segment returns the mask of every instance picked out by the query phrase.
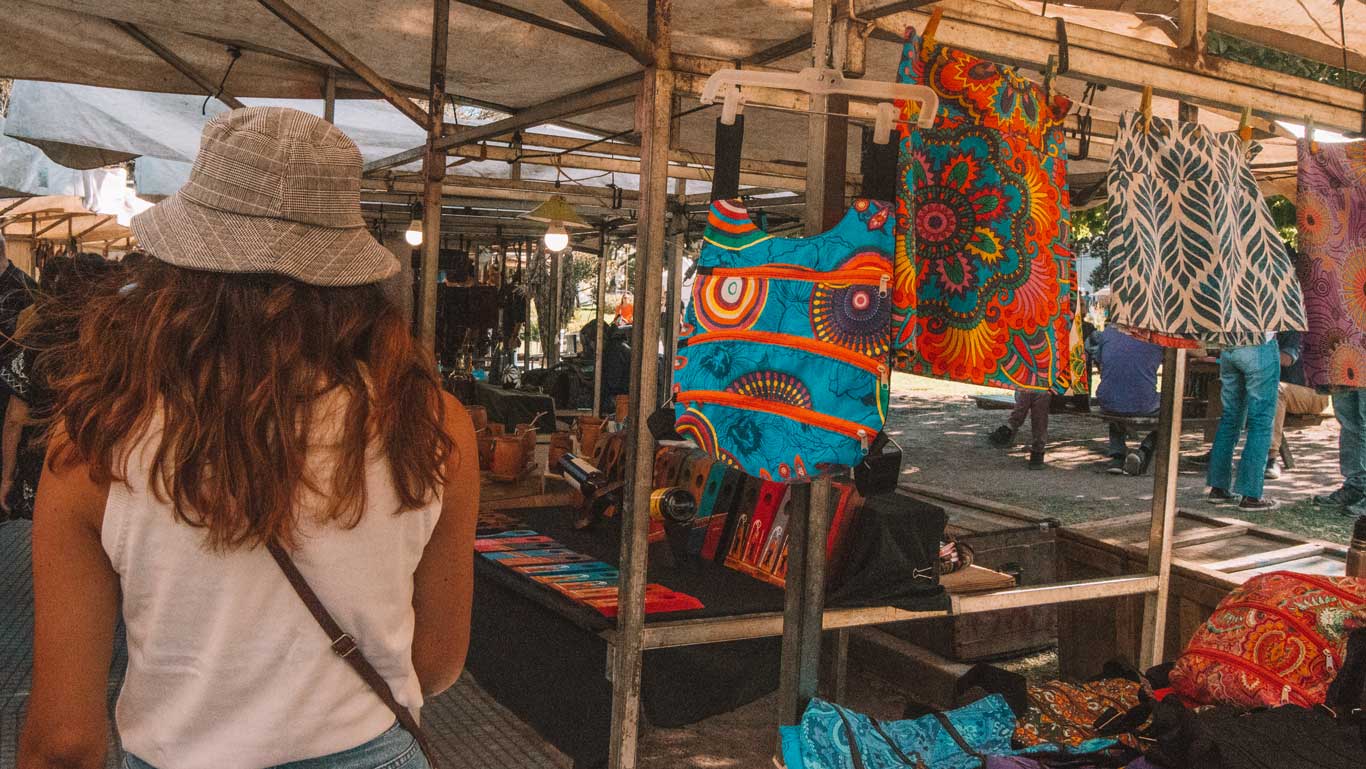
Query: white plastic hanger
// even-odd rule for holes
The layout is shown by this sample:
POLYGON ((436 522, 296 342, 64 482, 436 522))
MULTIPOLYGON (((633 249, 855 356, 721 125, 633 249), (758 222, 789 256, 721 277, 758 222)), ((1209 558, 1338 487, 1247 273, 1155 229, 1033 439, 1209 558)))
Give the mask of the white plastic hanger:
POLYGON ((838 70, 810 67, 795 73, 730 69, 717 71, 709 77, 700 97, 701 104, 715 104, 720 93, 723 105, 721 120, 724 125, 734 125, 736 115, 741 113, 746 102, 741 86, 749 86, 803 92, 815 95, 841 94, 883 100, 878 103, 874 129, 874 141, 879 144, 888 143, 897 112, 894 101, 914 101, 921 105, 916 124, 922 128, 932 128, 938 108, 938 98, 932 89, 925 86, 845 78, 838 70))

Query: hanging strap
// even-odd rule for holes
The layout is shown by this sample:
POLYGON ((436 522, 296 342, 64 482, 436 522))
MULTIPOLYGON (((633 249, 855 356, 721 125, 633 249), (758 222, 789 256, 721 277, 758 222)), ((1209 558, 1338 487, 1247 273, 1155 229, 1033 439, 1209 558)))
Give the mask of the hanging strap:
MULTIPOLYGON (((883 729, 877 719, 867 719, 877 733, 891 749, 897 758, 909 769, 929 769, 924 761, 917 755, 913 758, 907 755, 883 729)), ((858 744, 857 736, 842 707, 831 703, 841 721, 849 745, 851 761, 854 769, 866 769, 867 765, 863 760, 858 744)))
POLYGON ((398 721, 415 739, 433 769, 437 769, 438 764, 426 734, 408 709, 397 702, 388 683, 364 656, 354 638, 343 630, 329 613, 286 552, 277 543, 267 543, 267 548, 290 584, 318 624, 331 640, 331 650, 345 661, 356 671, 369 687, 393 713, 398 721))
POLYGON ((736 115, 734 125, 725 125, 718 117, 715 127, 715 162, 711 196, 711 200, 727 200, 739 197, 739 181, 744 132, 744 114, 736 115))
POLYGON ((899 143, 895 138, 884 145, 880 145, 873 141, 873 128, 864 126, 862 133, 862 144, 861 161, 862 183, 861 196, 868 199, 886 202, 896 201, 896 191, 899 143))

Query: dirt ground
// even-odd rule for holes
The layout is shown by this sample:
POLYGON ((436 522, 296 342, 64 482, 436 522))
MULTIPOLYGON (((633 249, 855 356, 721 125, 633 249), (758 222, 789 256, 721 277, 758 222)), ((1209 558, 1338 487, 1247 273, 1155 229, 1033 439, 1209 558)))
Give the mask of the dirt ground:
MULTIPOLYGON (((982 410, 970 398, 980 394, 1009 395, 1004 391, 898 374, 893 383, 888 431, 904 450, 903 479, 1022 506, 1054 516, 1066 524, 1148 511, 1153 495, 1153 476, 1133 477, 1105 474, 1107 425, 1094 416, 1055 413, 1050 420, 1046 469, 1030 470, 1026 467, 1027 448, 1022 444, 1007 452, 988 446, 985 436, 1004 422, 1009 412, 982 410)), ((1277 480, 1267 480, 1265 495, 1283 502, 1280 510, 1257 514, 1241 514, 1232 506, 1213 507, 1204 501, 1204 469, 1185 460, 1209 450, 1198 429, 1184 432, 1177 502, 1182 509, 1244 519, 1248 522, 1346 544, 1353 520, 1334 511, 1318 509, 1309 502, 1311 496, 1332 491, 1342 482, 1337 463, 1338 424, 1331 417, 1316 427, 1288 433, 1297 466, 1277 480)))

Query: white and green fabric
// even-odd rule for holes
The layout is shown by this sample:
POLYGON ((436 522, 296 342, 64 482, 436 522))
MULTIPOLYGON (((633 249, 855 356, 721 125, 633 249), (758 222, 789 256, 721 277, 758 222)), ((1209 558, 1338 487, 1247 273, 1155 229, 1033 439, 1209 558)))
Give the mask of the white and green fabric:
POLYGON ((1112 290, 1111 321, 1169 346, 1239 346, 1264 342, 1267 332, 1306 328, 1301 288, 1295 275, 1293 259, 1278 236, 1272 217, 1252 175, 1249 151, 1236 134, 1216 134, 1191 123, 1179 123, 1154 117, 1145 133, 1141 114, 1129 113, 1122 117, 1108 175, 1110 201, 1108 230, 1112 290))

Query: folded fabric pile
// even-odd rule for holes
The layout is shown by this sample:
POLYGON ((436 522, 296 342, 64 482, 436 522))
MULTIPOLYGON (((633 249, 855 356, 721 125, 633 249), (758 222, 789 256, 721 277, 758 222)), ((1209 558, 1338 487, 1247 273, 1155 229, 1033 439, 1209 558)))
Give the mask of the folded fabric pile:
POLYGON ((781 729, 784 760, 788 769, 1317 769, 1360 769, 1366 765, 1366 579, 1273 572, 1253 577, 1221 602, 1175 663, 1140 674, 1114 675, 1078 685, 1057 681, 1026 685, 1024 678, 982 664, 965 675, 958 686, 981 697, 954 710, 884 723, 822 700, 812 701, 799 725, 781 729))

